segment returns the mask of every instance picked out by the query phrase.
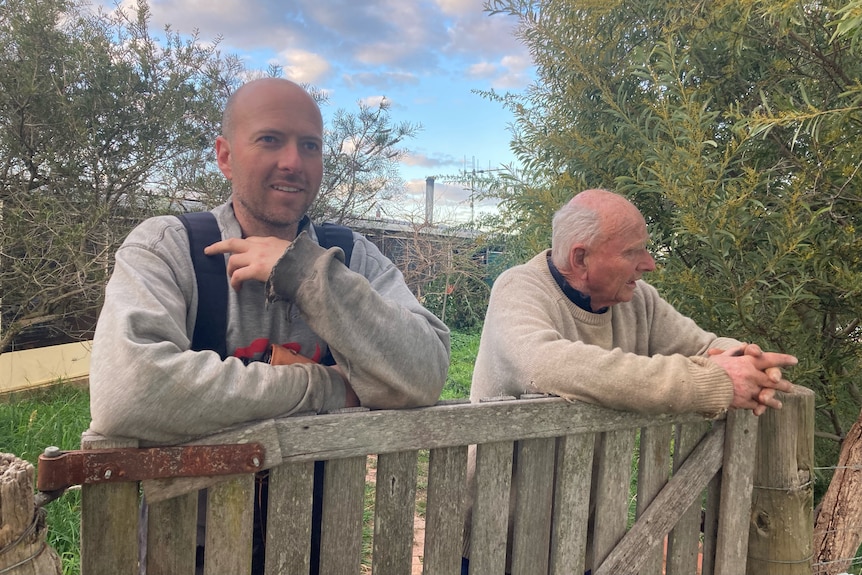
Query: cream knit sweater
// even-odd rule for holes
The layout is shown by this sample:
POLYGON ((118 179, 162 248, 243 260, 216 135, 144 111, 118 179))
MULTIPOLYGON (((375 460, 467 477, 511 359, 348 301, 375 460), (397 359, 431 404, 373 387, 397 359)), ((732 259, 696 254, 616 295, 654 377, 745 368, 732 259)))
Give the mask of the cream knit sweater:
POLYGON ((610 408, 654 414, 688 412, 715 414, 729 407, 733 396, 732 381, 720 366, 707 359, 705 354, 709 348, 727 349, 740 344, 736 340, 718 337, 699 328, 695 322, 679 313, 647 283, 639 281, 632 301, 615 305, 603 314, 590 313, 578 307, 565 296, 551 274, 547 262, 548 252, 542 252, 525 264, 507 270, 494 282, 472 380, 471 399, 540 392, 601 405, 610 408))

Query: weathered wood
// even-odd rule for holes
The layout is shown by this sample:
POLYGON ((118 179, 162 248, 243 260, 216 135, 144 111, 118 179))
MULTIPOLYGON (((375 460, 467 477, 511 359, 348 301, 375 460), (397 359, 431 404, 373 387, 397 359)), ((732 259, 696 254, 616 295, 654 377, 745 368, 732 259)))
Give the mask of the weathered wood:
POLYGON ((320 562, 320 575, 352 574, 360 572, 365 480, 366 456, 326 461, 325 467, 320 562))
POLYGON ((503 573, 506 563, 508 528, 514 446, 513 442, 507 441, 484 444, 476 446, 475 469, 470 539, 470 564, 475 573, 503 573))
POLYGON ((268 511, 266 535, 266 550, 265 575, 282 575, 288 573, 308 573, 310 568, 314 469, 314 462, 302 462, 291 464, 284 464, 270 469, 268 511))
POLYGON ((594 575, 618 575, 638 572, 650 557, 643 551, 661 545, 665 536, 680 518, 695 502, 699 502, 702 491, 710 479, 721 468, 724 440, 724 423, 719 421, 690 454, 682 466, 672 477, 603 563, 593 571, 594 575))
POLYGON ((375 485, 374 527, 372 572, 378 575, 409 575, 411 570, 412 550, 416 492, 417 461, 418 451, 407 451, 393 454, 382 454, 378 456, 375 485))
POLYGON ((463 538, 466 488, 467 446, 434 449, 429 453, 428 485, 426 503, 425 543, 423 567, 423 573, 430 575, 460 575, 463 538))
POLYGON ((222 482, 210 488, 207 493, 206 534, 204 549, 204 575, 239 575, 251 573, 254 488, 256 478, 252 473, 241 477, 222 482))
POLYGON ((719 518, 721 514, 721 483, 722 473, 717 473, 709 483, 708 488, 703 527, 703 543, 702 566, 701 575, 715 575, 715 563, 716 541, 718 534, 718 530, 719 518))
POLYGON ((548 569, 553 498, 553 479, 555 460, 555 441, 551 439, 530 439, 517 442, 514 462, 515 510, 512 539, 512 560, 511 571, 512 575, 526 575, 532 573, 545 573, 548 569))
POLYGON ((35 508, 33 487, 34 479, 34 467, 30 463, 10 454, 0 452, 0 573, 7 575, 60 575, 62 571, 59 555, 45 542, 47 528, 44 510, 35 508))
POLYGON ((725 442, 721 489, 722 508, 719 517, 715 570, 716 575, 734 575, 745 571, 748 542, 747 528, 751 515, 751 501, 754 459, 756 450, 758 418, 747 410, 730 410, 726 424, 727 428, 725 442))
POLYGON ((477 404, 444 405, 412 410, 384 410, 353 414, 335 414, 279 419, 274 421, 280 440, 281 454, 285 461, 295 461, 342 458, 408 450, 428 449, 523 439, 558 437, 564 435, 631 429, 674 422, 703 422, 703 417, 693 414, 666 416, 651 416, 604 409, 580 402, 568 402, 558 397, 477 404))
MULTIPOLYGON (((414 410, 389 410, 308 415, 259 422, 245 427, 239 426, 191 441, 188 445, 210 445, 261 442, 266 450, 266 460, 262 468, 268 469, 285 461, 306 461, 353 457, 398 451, 427 449, 526 438, 555 437, 566 434, 627 429, 678 422, 700 422, 703 418, 695 414, 653 416, 609 410, 579 402, 572 403, 559 398, 543 398, 474 404, 455 402, 442 402, 436 406, 414 410), (423 435, 414 433, 416 428, 424 429, 423 435)), ((141 483, 148 501, 155 502, 209 487, 225 480, 224 476, 148 480, 141 483)))
MULTIPOLYGON (((694 429, 705 420, 695 415, 656 418, 624 413, 552 398, 469 404, 450 404, 414 410, 341 413, 280 419, 256 425, 268 445, 266 468, 271 468, 265 575, 309 572, 311 561, 311 525, 314 460, 325 461, 319 573, 337 575, 361 572, 366 455, 378 454, 378 483, 374 540, 370 561, 374 574, 408 573, 417 449, 430 449, 424 568, 427 575, 459 574, 468 444, 476 451, 470 548, 471 574, 505 572, 507 549, 511 549, 511 574, 577 574, 592 566, 594 575, 658 575, 663 539, 687 509, 694 509, 699 523, 701 497, 707 484, 704 552, 722 557, 713 565, 708 556, 704 563, 705 575, 742 575, 744 567, 738 563, 751 490, 752 445, 753 430, 743 417, 746 412, 732 412, 727 425, 720 420, 668 482, 669 426, 678 422, 694 429), (636 430, 641 429, 637 521, 628 533, 632 457, 636 430), (591 504, 594 509, 593 545, 586 550, 591 504), (725 538, 716 544, 712 539, 717 530, 725 538), (722 437, 731 421, 732 435, 722 437), (724 464, 720 482, 715 475, 724 464), (519 495, 510 506, 511 492, 519 495), (514 520, 509 533, 510 511, 514 520)), ((251 524, 229 530, 252 517, 251 493, 247 488, 213 504, 222 517, 208 519, 207 546, 225 554, 224 561, 206 557, 206 573, 249 573, 251 524)), ((188 547, 190 536, 186 534, 151 534, 151 549, 188 547)), ((195 441, 199 443, 232 443, 232 438, 255 439, 246 429, 234 429, 195 441)), ((169 523, 171 505, 185 509, 177 517, 191 512, 177 500, 159 510, 163 517, 150 517, 150 531, 169 523)), ((184 493, 200 482, 164 482, 155 493, 184 493)), ((694 536, 683 548, 690 558, 696 551, 698 525, 675 528, 694 536)), ((691 443, 685 434, 674 442, 681 461, 691 443)), ((135 572, 100 568, 84 574, 135 572)), ((137 492, 135 488, 131 514, 137 522, 137 492)), ((85 511, 84 523, 94 521, 85 511)))
MULTIPOLYGON (((200 438, 188 443, 188 445, 222 445, 254 443, 260 443, 264 449, 264 461, 261 469, 269 469, 281 464, 283 460, 276 426, 274 420, 269 420, 242 427, 236 427, 208 436, 200 438)), ((195 477, 147 480, 141 482, 146 499, 150 503, 154 503, 194 491, 205 489, 240 476, 204 476, 195 477)))
POLYGON ((146 571, 147 575, 174 575, 180 573, 193 573, 195 569, 195 561, 197 540, 198 494, 194 492, 168 500, 147 505, 147 522, 146 571))
MULTIPOLYGON (((668 481, 670 476, 671 462, 670 446, 674 427, 670 425, 663 426, 651 427, 641 429, 639 441, 636 518, 642 517, 644 513, 656 496, 668 481)), ((644 575, 660 573, 664 558, 664 548, 657 545, 652 545, 652 550, 641 571, 644 575)))
MULTIPOLYGON (((686 575, 697 572, 698 544, 700 539, 701 507, 699 500, 696 505, 692 505, 680 518, 668 538, 667 558, 666 571, 667 575, 686 575)), ((709 424, 705 422, 677 426, 673 461, 674 473, 678 472, 686 460, 709 430, 709 424)), ((706 480, 700 486, 702 491, 706 486, 706 480)))
POLYGON ((566 575, 585 572, 585 553, 587 545, 587 530, 589 515, 589 502, 591 487, 592 464, 596 437, 592 434, 580 434, 561 437, 557 440, 555 472, 555 489, 550 550, 550 575, 566 575))
POLYGON ((748 544, 747 570, 749 574, 776 575, 808 575, 812 574, 813 516, 813 470, 814 392, 795 385, 791 394, 776 394, 783 403, 781 411, 769 410, 761 416, 757 431, 758 438, 757 457, 754 463, 754 483, 748 544))
MULTIPOLYGON (((140 512, 139 487, 137 482, 83 485, 81 491, 81 508, 82 518, 81 535, 81 572, 87 575, 137 575, 139 556, 138 529, 140 512)), ((106 438, 86 432, 82 437, 82 449, 101 449, 138 446, 138 441, 120 438, 106 438)))
POLYGON ((595 500, 595 519, 593 533, 592 552, 593 566, 601 564, 625 534, 628 521, 629 494, 631 482, 631 467, 635 436, 634 429, 605 432, 597 444, 595 500))

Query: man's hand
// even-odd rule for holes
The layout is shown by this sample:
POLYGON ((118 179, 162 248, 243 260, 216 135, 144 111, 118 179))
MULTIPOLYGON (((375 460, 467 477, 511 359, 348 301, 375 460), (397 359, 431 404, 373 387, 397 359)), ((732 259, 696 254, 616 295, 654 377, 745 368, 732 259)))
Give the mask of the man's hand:
POLYGON ((776 391, 790 392, 792 384, 782 377, 781 367, 797 365, 798 359, 791 355, 772 352, 764 352, 757 344, 746 344, 740 347, 724 351, 711 349, 708 354, 711 359, 723 367, 733 381, 734 395, 731 407, 743 409, 751 409, 755 415, 762 415, 769 407, 780 410, 782 403, 774 397, 776 391))
POLYGON ((244 281, 255 280, 266 282, 269 278, 273 268, 292 242, 273 237, 250 237, 245 239, 233 238, 217 242, 204 249, 205 255, 212 255, 230 253, 227 265, 227 272, 230 278, 230 283, 234 290, 239 291, 244 281))

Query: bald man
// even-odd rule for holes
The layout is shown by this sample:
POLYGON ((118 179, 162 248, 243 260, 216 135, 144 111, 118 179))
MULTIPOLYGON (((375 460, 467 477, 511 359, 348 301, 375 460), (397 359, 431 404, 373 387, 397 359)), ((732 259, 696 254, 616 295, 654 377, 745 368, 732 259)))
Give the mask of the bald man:
POLYGON ((229 99, 215 147, 219 169, 231 183, 232 197, 214 211, 223 239, 205 249, 208 255, 225 254, 230 285, 227 315, 227 358, 223 360, 216 352, 190 350, 198 295, 185 226, 174 216, 153 217, 136 228, 119 249, 95 335, 90 378, 92 430, 105 435, 132 437, 148 442, 173 443, 240 423, 310 411, 326 411, 359 403, 370 408, 399 408, 434 404, 444 386, 449 360, 449 332, 445 325, 421 306, 407 287, 399 270, 370 242, 356 232, 349 270, 339 248, 322 249, 314 227, 305 214, 317 195, 323 177, 323 123, 318 105, 302 87, 283 79, 267 78, 244 84, 229 99), (316 361, 276 367, 260 361, 272 344, 287 347, 314 361, 331 352, 337 365, 325 367, 316 361))
MULTIPOLYGON (((357 405, 373 408, 403 408, 435 404, 445 382, 449 361, 449 330, 439 319, 422 307, 407 287, 399 270, 368 240, 355 232, 349 269, 341 249, 320 247, 316 230, 305 214, 319 192, 323 174, 323 121, 317 104, 303 88, 285 79, 266 78, 244 84, 228 99, 215 149, 219 168, 231 183, 232 195, 227 202, 213 210, 222 238, 204 249, 206 255, 226 257, 228 291, 225 359, 217 351, 191 349, 199 296, 186 227, 174 216, 152 217, 133 230, 116 254, 114 271, 108 285, 93 344, 90 379, 92 430, 103 435, 137 438, 145 445, 175 443, 241 423, 312 411, 321 412, 357 405), (265 359, 272 346, 288 348, 306 360, 289 365, 270 365, 265 359), (320 363, 330 353, 335 365, 320 363)), ((263 571, 262 521, 256 515, 253 572, 263 571)))

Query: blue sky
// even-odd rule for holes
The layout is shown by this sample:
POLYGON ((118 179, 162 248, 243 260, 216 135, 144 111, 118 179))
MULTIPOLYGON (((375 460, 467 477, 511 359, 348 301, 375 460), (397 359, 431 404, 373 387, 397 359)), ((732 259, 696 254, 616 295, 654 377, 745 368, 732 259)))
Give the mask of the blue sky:
MULTIPOLYGON (((528 51, 515 36, 516 18, 484 12, 481 0, 150 0, 151 30, 161 30, 166 23, 182 35, 197 30, 202 42, 221 37, 220 50, 240 56, 248 68, 264 68, 271 62, 283 67, 285 77, 319 87, 329 95, 329 104, 322 109, 327 118, 339 108, 355 110, 359 101, 373 104, 383 97, 390 101, 393 120, 422 124, 419 134, 404 145, 409 151, 400 173, 408 185, 409 197, 424 197, 426 176, 457 173, 462 170, 494 168, 514 161, 509 149, 511 114, 500 105, 473 93, 473 89, 522 92, 534 76, 528 51)), ((435 186, 435 201, 443 218, 469 210, 469 194, 459 186, 448 186, 438 180, 435 186)), ((477 214, 489 206, 476 206, 477 214)))

